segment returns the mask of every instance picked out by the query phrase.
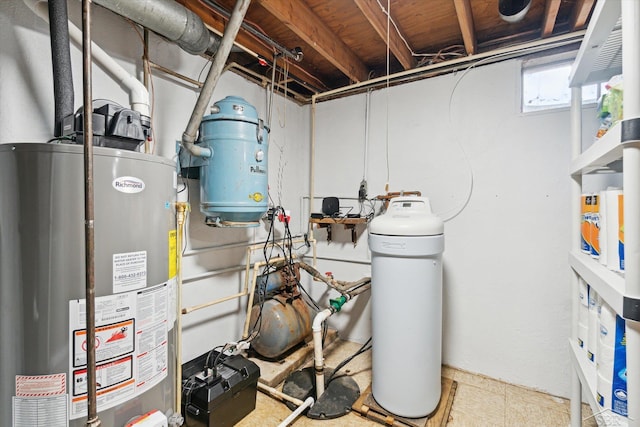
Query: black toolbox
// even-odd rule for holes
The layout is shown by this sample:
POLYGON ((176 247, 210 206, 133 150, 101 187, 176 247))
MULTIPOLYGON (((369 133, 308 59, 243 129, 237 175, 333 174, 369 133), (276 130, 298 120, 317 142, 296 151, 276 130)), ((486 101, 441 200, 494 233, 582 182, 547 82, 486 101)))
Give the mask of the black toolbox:
POLYGON ((182 365, 182 413, 185 419, 185 425, 189 427, 231 427, 255 409, 257 386, 260 370, 256 364, 240 355, 227 356, 221 355, 216 350, 204 354, 182 365), (212 369, 214 363, 218 364, 212 369))

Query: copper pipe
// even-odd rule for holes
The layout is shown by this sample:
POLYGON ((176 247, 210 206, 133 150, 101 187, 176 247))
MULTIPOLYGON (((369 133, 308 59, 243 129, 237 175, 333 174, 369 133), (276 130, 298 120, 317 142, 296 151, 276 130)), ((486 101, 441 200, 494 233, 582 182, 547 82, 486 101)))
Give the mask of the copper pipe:
POLYGON ((197 80, 190 78, 172 70, 151 61, 148 61, 150 67, 158 70, 164 73, 189 83, 197 87, 202 89, 203 83, 197 80))
POLYGON ((94 241, 94 197, 93 174, 93 140, 92 115, 92 76, 91 71, 92 63, 91 40, 91 0, 82 0, 83 51, 83 101, 84 105, 83 136, 84 141, 85 215, 85 260, 86 280, 85 299, 86 303, 87 359, 87 380, 88 388, 87 419, 86 426, 95 427, 102 425, 97 415, 96 376, 95 317, 95 267, 94 256, 95 252, 94 241))

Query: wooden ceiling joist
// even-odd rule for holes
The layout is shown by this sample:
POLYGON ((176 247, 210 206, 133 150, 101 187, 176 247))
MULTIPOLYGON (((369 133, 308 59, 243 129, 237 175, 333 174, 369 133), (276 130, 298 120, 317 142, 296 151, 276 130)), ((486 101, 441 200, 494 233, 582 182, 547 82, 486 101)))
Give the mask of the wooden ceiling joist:
POLYGON ((300 1, 292 2, 288 0, 258 0, 262 7, 268 11, 330 62, 343 73, 355 82, 365 81, 368 77, 368 70, 365 65, 322 21, 305 3, 300 1))
POLYGON ((542 26, 541 33, 541 37, 545 38, 551 36, 553 32, 556 20, 560 6, 562 0, 546 0, 545 9, 542 26))
MULTIPOLYGON (((220 34, 223 33, 227 21, 214 11, 211 7, 199 0, 177 0, 177 1, 195 12, 209 28, 220 34)), ((272 61, 275 53, 272 47, 261 41, 242 28, 238 33, 235 42, 260 56, 270 62, 272 61)), ((314 87, 323 90, 328 89, 324 82, 320 80, 306 70, 299 64, 290 60, 289 65, 291 72, 314 87)))
POLYGON ((570 23, 572 31, 580 30, 585 27, 588 18, 594 5, 595 0, 577 0, 572 14, 570 23))
POLYGON ((462 35, 465 48, 468 55, 472 55, 476 53, 477 49, 477 42, 476 38, 472 11, 471 9, 470 0, 454 0, 454 4, 462 35))
POLYGON ((394 27, 387 24, 388 17, 379 6, 376 0, 353 0, 374 29, 381 38, 386 43, 388 37, 389 49, 405 70, 410 69, 415 67, 416 63, 411 51, 406 45, 394 27))

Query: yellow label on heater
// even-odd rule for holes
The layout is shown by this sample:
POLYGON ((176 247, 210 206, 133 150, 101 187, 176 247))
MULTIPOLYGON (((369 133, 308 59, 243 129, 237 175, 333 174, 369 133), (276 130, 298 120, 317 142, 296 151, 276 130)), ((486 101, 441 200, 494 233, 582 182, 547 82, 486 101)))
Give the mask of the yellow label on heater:
POLYGON ((168 255, 169 255, 168 259, 169 263, 168 268, 169 278, 175 277, 177 273, 177 230, 169 230, 168 239, 168 255))

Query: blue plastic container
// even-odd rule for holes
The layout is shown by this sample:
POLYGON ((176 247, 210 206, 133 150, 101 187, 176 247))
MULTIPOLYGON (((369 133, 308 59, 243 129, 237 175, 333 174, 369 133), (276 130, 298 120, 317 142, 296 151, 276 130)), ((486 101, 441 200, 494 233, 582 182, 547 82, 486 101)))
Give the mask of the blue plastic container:
POLYGON ((268 209, 268 136, 269 130, 258 117, 256 109, 241 97, 229 96, 212 105, 212 114, 205 116, 200 127, 200 143, 211 148, 213 153, 207 164, 201 166, 201 198, 200 209, 207 218, 207 224, 217 226, 257 226, 261 218, 268 209))

